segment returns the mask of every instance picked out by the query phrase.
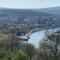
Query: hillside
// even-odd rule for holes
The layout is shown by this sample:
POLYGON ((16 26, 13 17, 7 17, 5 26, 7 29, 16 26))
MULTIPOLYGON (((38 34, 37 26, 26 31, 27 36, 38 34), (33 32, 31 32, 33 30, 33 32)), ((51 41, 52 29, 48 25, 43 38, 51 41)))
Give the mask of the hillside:
POLYGON ((24 16, 28 15, 26 16, 31 15, 49 15, 49 14, 41 12, 35 11, 32 9, 16 9, 4 8, 0 8, 0 14, 14 14, 19 15, 17 14, 22 15, 26 15, 24 16))
POLYGON ((60 14, 60 7, 51 7, 49 8, 37 9, 34 11, 46 12, 44 13, 56 14, 60 14))

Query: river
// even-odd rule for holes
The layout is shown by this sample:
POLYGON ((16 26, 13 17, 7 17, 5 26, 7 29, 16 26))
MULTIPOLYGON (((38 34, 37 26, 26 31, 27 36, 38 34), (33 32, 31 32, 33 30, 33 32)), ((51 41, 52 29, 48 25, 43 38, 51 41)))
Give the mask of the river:
POLYGON ((45 39, 46 37, 46 30, 49 36, 49 34, 52 34, 57 31, 60 31, 60 27, 57 28, 45 30, 40 30, 35 32, 31 34, 30 39, 29 38, 28 43, 30 43, 34 45, 35 47, 39 47, 39 43, 45 39))

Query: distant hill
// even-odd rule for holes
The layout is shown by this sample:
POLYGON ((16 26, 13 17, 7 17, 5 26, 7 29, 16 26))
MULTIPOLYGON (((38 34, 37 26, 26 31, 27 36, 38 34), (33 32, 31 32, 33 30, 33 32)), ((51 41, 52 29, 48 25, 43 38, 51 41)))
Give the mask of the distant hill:
POLYGON ((16 9, 4 8, 0 8, 0 14, 12 14, 19 15, 23 15, 27 16, 25 15, 29 16, 28 15, 32 16, 33 14, 33 16, 36 15, 51 15, 43 12, 37 11, 36 11, 32 9, 16 9))
POLYGON ((5 8, 1 8, 0 6, 0 14, 25 14, 29 15, 30 13, 30 15, 35 14, 39 15, 38 14, 40 15, 41 14, 47 15, 45 14, 60 14, 60 7, 53 7, 40 9, 15 9, 5 8))
POLYGON ((60 14, 60 7, 52 7, 50 8, 49 8, 37 9, 34 11, 46 12, 44 13, 56 14, 60 14))

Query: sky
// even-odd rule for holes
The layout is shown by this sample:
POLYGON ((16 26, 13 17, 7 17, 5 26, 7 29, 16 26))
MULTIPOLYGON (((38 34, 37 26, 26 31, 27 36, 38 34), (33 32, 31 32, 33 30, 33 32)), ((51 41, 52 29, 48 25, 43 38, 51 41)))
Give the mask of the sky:
POLYGON ((11 8, 24 9, 37 9, 44 8, 53 7, 60 6, 60 0, 0 0, 0 7, 11 8))

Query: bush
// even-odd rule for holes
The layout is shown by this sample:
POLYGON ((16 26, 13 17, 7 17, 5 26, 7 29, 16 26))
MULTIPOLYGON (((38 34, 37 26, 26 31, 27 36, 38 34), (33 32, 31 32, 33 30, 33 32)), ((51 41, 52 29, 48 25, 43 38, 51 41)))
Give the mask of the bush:
POLYGON ((22 52, 17 52, 13 55, 15 56, 11 58, 14 58, 11 60, 28 60, 28 57, 26 53, 22 52))

